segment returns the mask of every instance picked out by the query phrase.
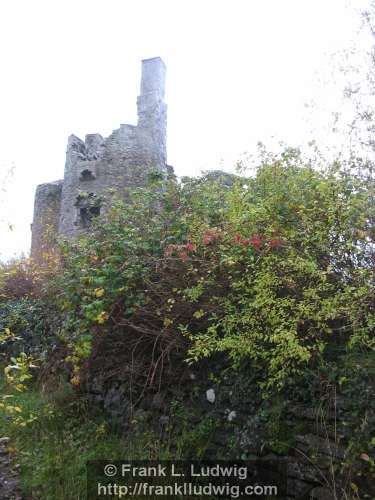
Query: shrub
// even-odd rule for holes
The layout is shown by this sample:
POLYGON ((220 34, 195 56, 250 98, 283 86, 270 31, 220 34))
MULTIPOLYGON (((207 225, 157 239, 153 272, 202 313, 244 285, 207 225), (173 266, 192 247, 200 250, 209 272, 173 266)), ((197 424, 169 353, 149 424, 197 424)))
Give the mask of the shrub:
POLYGON ((50 278, 58 272, 60 265, 60 258, 59 253, 55 252, 45 253, 43 262, 37 262, 30 258, 21 258, 13 260, 7 263, 0 263, 0 301, 25 297, 29 297, 42 296, 45 291, 46 284, 49 282, 50 278))
POLYGON ((114 359, 117 364, 122 354, 127 356, 150 383, 160 379, 158 374, 171 354, 181 352, 191 363, 219 352, 227 353, 236 368, 243 358, 252 359, 254 367, 263 371, 263 387, 279 387, 305 367, 316 365, 330 343, 341 343, 348 348, 374 349, 374 280, 374 206, 371 201, 373 182, 362 178, 341 165, 335 164, 323 172, 316 171, 294 150, 288 150, 270 162, 263 162, 253 178, 236 178, 229 185, 206 176, 200 179, 185 179, 182 184, 170 183, 164 190, 155 182, 150 188, 133 191, 130 204, 117 203, 92 233, 72 243, 65 242, 62 247, 64 270, 54 282, 54 294, 66 318, 63 330, 72 350, 71 360, 75 366, 74 383, 78 384, 81 361, 90 359, 93 346, 105 341, 105 336, 116 331, 122 337, 114 359), (138 368, 133 355, 136 349, 140 354, 138 368))
POLYGON ((48 301, 37 298, 26 297, 5 301, 0 304, 0 354, 6 361, 10 356, 18 356, 22 351, 44 359, 47 357, 47 353, 52 351, 58 342, 58 336, 60 319, 58 311, 52 301, 48 301))

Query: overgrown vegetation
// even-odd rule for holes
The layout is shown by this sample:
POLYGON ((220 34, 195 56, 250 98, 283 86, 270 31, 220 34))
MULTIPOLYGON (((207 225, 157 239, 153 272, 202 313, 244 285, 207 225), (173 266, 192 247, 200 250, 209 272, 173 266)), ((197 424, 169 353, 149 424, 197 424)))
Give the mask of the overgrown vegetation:
POLYGON ((351 349, 372 349, 374 345, 373 219, 374 213, 371 182, 336 164, 325 172, 318 172, 304 163, 296 150, 288 150, 270 164, 262 164, 254 178, 233 180, 232 187, 207 179, 187 180, 180 186, 172 184, 163 192, 157 183, 149 190, 140 190, 134 194, 132 206, 124 206, 120 203, 111 210, 106 221, 92 233, 73 245, 66 243, 63 249, 63 270, 54 282, 54 293, 65 317, 62 333, 72 346, 72 359, 78 378, 81 360, 89 358, 93 344, 101 341, 108 329, 122 330, 130 343, 142 341, 153 353, 148 382, 156 381, 155 375, 170 352, 187 349, 187 359, 192 362, 219 352, 226 352, 236 368, 243 358, 249 358, 263 373, 262 385, 264 389, 280 388, 304 369, 313 367, 323 359, 328 345, 340 343, 351 349))
POLYGON ((11 438, 10 452, 21 466, 23 487, 26 492, 32 492, 34 498, 46 500, 85 498, 86 490, 86 462, 90 460, 107 457, 119 460, 126 456, 135 459, 144 459, 169 458, 168 449, 163 445, 158 436, 151 433, 137 432, 136 428, 132 428, 132 434, 121 437, 112 430, 105 416, 100 411, 88 412, 85 400, 73 396, 70 386, 63 383, 57 392, 44 394, 35 389, 20 393, 9 394, 9 387, 2 387, 8 394, 7 410, 1 414, 0 421, 2 432, 11 438), (33 416, 25 426, 20 418, 25 413, 33 416), (19 412, 12 412, 12 408, 18 408, 19 412))
MULTIPOLYGON (((265 444, 276 453, 285 453, 294 446, 293 431, 285 422, 289 409, 301 402, 330 400, 333 388, 353 401, 348 424, 358 439, 352 446, 354 461, 361 453, 373 464, 373 413, 360 414, 372 398, 370 393, 364 392, 360 402, 357 390, 362 379, 373 388, 372 367, 366 368, 366 360, 372 360, 375 345, 374 286, 374 180, 367 174, 362 176, 357 163, 335 163, 324 170, 315 169, 297 150, 287 149, 278 156, 265 155, 254 176, 208 176, 163 184, 157 175, 151 178, 149 187, 133 191, 131 205, 117 201, 88 235, 73 242, 60 241, 59 258, 55 254, 42 268, 25 261, 1 268, 0 342, 5 353, 14 355, 8 378, 14 372, 28 377, 24 367, 35 363, 36 387, 44 387, 44 395, 18 388, 19 394, 2 403, 6 415, 1 424, 14 437, 20 456, 32 462, 32 448, 38 440, 35 456, 41 464, 38 469, 24 465, 26 489, 35 489, 40 498, 68 498, 64 483, 80 498, 83 486, 81 472, 87 458, 124 455, 124 448, 108 438, 104 420, 87 419, 76 406, 94 378, 122 378, 127 384, 130 404, 129 421, 147 393, 159 393, 190 365, 192 369, 212 360, 217 368, 213 381, 219 385, 224 377, 243 377, 244 365, 249 375, 244 391, 256 391, 258 406, 256 418, 265 425, 265 444), (55 392, 61 378, 70 386, 74 403, 61 413, 61 408, 48 403, 48 384, 55 392), (49 491, 38 489, 46 478, 56 477, 49 491), (66 479, 74 468, 78 483, 74 486, 66 479), (75 462, 70 461, 78 445, 81 451, 75 462), (355 375, 367 370, 368 378, 355 375), (83 445, 83 435, 92 437, 83 445), (16 426, 26 429, 17 435, 16 426), (53 452, 62 449, 58 459, 53 452)), ((203 420, 191 437, 181 421, 182 438, 168 453, 204 455, 218 423, 210 418, 203 420)))

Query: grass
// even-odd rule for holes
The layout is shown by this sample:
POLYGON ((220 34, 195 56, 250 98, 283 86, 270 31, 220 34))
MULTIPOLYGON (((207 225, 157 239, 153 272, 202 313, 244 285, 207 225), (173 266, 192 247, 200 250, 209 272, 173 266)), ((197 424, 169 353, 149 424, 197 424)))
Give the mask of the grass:
MULTIPOLYGON (((10 399, 12 405, 19 406, 22 410, 22 415, 35 415, 36 420, 24 426, 15 423, 15 418, 19 415, 9 416, 3 410, 0 414, 0 435, 10 437, 10 450, 16 460, 21 466, 21 481, 24 494, 34 499, 53 500, 78 500, 86 498, 86 461, 100 459, 105 460, 167 458, 168 452, 151 433, 145 434, 132 431, 131 437, 118 434, 110 428, 104 415, 99 412, 93 413, 89 410, 85 401, 76 397, 68 384, 62 384, 58 390, 53 393, 43 394, 35 388, 22 393, 12 393, 14 397, 10 399)), ((3 382, 0 391, 4 394, 10 394, 3 382)))

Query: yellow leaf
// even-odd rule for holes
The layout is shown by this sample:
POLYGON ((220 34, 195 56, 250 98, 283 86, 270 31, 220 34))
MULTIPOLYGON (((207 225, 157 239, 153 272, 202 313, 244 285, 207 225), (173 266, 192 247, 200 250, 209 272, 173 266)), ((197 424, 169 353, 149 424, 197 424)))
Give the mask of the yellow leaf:
POLYGON ((108 313, 104 311, 100 313, 95 319, 99 324, 103 324, 109 317, 108 313))
POLYGON ((80 377, 77 375, 75 375, 75 376, 71 378, 70 383, 75 386, 78 386, 80 383, 80 377))
POLYGON ((357 231, 358 238, 363 239, 365 239, 367 235, 368 234, 364 231, 360 230, 357 231))
POLYGON ((198 319, 204 316, 204 311, 201 309, 196 311, 195 312, 193 315, 194 317, 198 319))
POLYGON ((357 492, 358 491, 358 487, 355 483, 351 482, 353 483, 350 483, 350 485, 353 491, 357 492))
POLYGON ((165 318, 163 322, 163 325, 166 327, 171 326, 169 325, 173 324, 173 320, 169 318, 165 318))
POLYGON ((105 293, 105 290, 102 288, 96 288, 94 291, 94 295, 98 298, 102 297, 105 293))

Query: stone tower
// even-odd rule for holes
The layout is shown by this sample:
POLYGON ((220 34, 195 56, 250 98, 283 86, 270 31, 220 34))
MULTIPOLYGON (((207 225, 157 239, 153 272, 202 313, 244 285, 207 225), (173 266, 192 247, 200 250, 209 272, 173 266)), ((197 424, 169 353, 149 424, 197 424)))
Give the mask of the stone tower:
POLYGON ((107 210, 110 204, 110 192, 123 199, 127 200, 129 189, 146 184, 150 173, 157 172, 166 178, 171 168, 167 166, 166 147, 166 131, 167 107, 164 102, 166 66, 160 57, 142 60, 142 71, 140 95, 137 100, 138 122, 136 126, 123 124, 106 139, 99 134, 88 134, 84 141, 72 134, 68 140, 64 176, 64 180, 38 186, 36 190, 32 234, 31 256, 36 260, 41 259, 44 251, 48 251, 52 245, 50 232, 70 238, 79 234, 89 226, 92 218, 101 214, 107 210))

